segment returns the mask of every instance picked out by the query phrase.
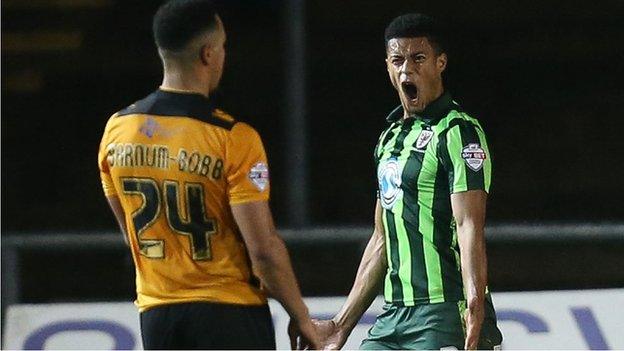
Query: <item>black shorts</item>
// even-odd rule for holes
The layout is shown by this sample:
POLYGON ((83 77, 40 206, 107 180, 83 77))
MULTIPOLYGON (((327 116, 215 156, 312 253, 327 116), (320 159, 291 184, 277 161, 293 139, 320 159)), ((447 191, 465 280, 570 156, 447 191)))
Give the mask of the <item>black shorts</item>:
POLYGON ((260 306, 248 306, 211 303, 196 302, 188 303, 165 305, 152 308, 140 314, 141 331, 144 349, 276 349, 274 329, 268 305, 260 306))

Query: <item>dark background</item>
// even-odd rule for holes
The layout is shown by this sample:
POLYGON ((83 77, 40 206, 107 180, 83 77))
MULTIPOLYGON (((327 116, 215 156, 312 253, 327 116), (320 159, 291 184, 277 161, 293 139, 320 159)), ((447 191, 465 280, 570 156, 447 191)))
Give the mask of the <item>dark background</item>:
MULTIPOLYGON (((312 225, 370 224, 373 214, 375 183, 371 152, 384 125, 384 116, 399 103, 385 73, 383 37, 384 26, 396 15, 406 12, 426 12, 445 21, 452 32, 447 87, 464 108, 483 123, 495 163, 488 218, 492 222, 579 221, 615 221, 624 219, 624 211, 619 199, 624 192, 623 122, 621 114, 624 97, 623 79, 624 2, 618 0, 596 1, 348 1, 310 0, 306 4, 307 84, 310 169, 310 208, 312 225)), ((115 225, 100 188, 96 159, 101 133, 109 115, 153 91, 161 81, 160 63, 151 40, 151 16, 160 2, 148 1, 94 0, 80 6, 44 4, 53 2, 8 0, 2 2, 2 230, 88 230, 113 229, 115 225)), ((285 183, 290 174, 285 143, 285 68, 289 58, 286 53, 283 1, 227 1, 221 11, 228 35, 228 53, 221 92, 216 97, 225 110, 256 127, 263 137, 272 167, 273 207, 278 225, 288 225, 285 183)))

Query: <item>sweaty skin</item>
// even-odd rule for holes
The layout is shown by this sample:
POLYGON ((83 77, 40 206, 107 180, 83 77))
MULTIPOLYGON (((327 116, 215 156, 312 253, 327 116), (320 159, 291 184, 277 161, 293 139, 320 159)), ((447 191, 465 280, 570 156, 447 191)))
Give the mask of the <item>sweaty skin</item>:
POLYGON ((434 48, 426 37, 416 37, 412 38, 394 38, 388 41, 386 63, 390 81, 398 93, 403 108, 405 112, 404 119, 423 111, 427 105, 436 99, 444 92, 442 74, 446 67, 447 57, 445 53, 437 54, 434 48), (408 84, 416 87, 416 96, 410 96, 405 88, 408 84))

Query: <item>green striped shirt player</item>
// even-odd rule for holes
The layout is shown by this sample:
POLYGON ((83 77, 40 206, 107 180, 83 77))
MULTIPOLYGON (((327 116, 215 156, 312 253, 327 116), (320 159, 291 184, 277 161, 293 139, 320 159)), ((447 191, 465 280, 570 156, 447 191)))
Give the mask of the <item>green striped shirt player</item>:
MULTIPOLYGON (((384 295, 388 310, 393 316, 382 316, 371 330, 368 339, 361 345, 366 349, 393 348, 405 349, 410 348, 422 349, 452 346, 459 348, 464 344, 464 323, 462 319, 466 306, 461 270, 457 229, 449 195, 474 190, 489 191, 491 180, 491 160, 484 131, 478 121, 464 112, 448 93, 444 93, 420 113, 407 119, 402 119, 403 111, 401 105, 386 118, 392 124, 381 134, 375 154, 388 270, 384 280, 384 295), (447 329, 444 335, 417 345, 408 337, 404 343, 388 343, 387 339, 396 338, 395 331, 402 323, 409 323, 415 313, 423 319, 444 316, 449 322, 434 327, 447 329), (422 305, 408 310, 400 307, 422 305)), ((496 319, 490 296, 485 297, 485 321, 479 349, 491 349, 500 344, 500 333, 496 326, 496 319)))
POLYGON ((383 287, 386 304, 361 345, 361 349, 497 349, 502 341, 491 299, 487 291, 487 266, 484 234, 486 201, 491 182, 492 162, 484 131, 479 122, 464 112, 444 89, 442 77, 447 61, 442 33, 432 18, 419 14, 408 14, 395 18, 386 29, 386 64, 390 80, 402 104, 388 115, 389 126, 381 133, 373 156, 377 167, 378 195, 375 212, 375 228, 364 253, 353 286, 345 304, 331 321, 314 321, 324 349, 340 349, 348 336, 383 287))
POLYGON ((478 121, 467 114, 452 100, 449 93, 445 93, 431 104, 417 116, 404 120, 402 105, 394 110, 387 119, 391 124, 381 135, 375 153, 380 201, 383 208, 382 214, 389 270, 385 279, 384 295, 387 302, 402 306, 412 306, 425 303, 454 302, 464 299, 456 225, 451 208, 450 194, 474 190, 489 191, 491 179, 491 161, 484 132, 478 121))

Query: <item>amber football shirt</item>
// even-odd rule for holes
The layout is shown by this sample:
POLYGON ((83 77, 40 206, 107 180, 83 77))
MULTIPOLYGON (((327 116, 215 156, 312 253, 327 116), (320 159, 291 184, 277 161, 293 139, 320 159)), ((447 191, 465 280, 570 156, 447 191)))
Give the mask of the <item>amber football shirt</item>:
POLYGON ((252 127, 215 108, 207 98, 199 94, 159 89, 144 99, 113 115, 106 125, 99 151, 99 167, 105 196, 119 196, 126 218, 127 231, 136 269, 137 303, 140 310, 163 304, 198 301, 252 305, 266 304, 266 298, 254 279, 246 248, 231 213, 230 205, 269 199, 269 184, 267 160, 261 139, 252 127))

